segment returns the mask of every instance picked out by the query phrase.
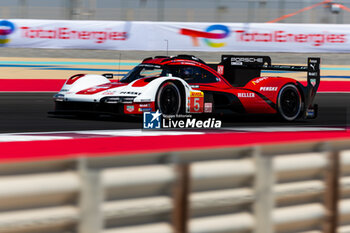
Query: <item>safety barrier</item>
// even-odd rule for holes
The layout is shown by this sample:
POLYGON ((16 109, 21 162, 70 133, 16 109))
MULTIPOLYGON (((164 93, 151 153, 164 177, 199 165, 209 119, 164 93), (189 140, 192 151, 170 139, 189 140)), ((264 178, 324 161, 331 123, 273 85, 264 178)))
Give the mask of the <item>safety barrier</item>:
POLYGON ((303 53, 349 53, 349 23, 336 26, 329 24, 310 24, 250 23, 223 23, 219 24, 207 22, 203 23, 131 21, 120 21, 48 20, 22 19, 9 19, 0 21, 0 26, 6 30, 6 34, 2 36, 2 46, 17 48, 69 49, 93 49, 127 51, 133 50, 146 51, 163 51, 163 56, 166 51, 215 52, 225 53, 240 52, 265 52, 269 53, 278 52, 303 53))
POLYGON ((302 232, 306 233, 329 232, 349 232, 350 226, 350 150, 349 141, 322 142, 229 148, 163 153, 141 154, 122 156, 109 156, 83 157, 61 160, 0 164, 0 232, 64 232, 77 231, 83 233, 106 233, 147 232, 158 233, 185 232, 202 233, 235 232, 302 232))

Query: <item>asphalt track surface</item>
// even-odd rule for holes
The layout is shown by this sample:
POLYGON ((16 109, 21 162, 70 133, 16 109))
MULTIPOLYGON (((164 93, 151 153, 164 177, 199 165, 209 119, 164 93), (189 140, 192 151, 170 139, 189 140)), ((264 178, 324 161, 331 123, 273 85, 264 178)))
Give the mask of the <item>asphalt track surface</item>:
MULTIPOLYGON (((52 99, 53 93, 0 93, 0 133, 38 132, 61 131, 94 130, 134 129, 138 129, 142 128, 142 118, 135 118, 131 117, 123 118, 114 118, 107 116, 103 116, 83 119, 69 116, 61 117, 52 117, 47 113, 55 108, 52 99)), ((318 93, 315 101, 319 106, 319 115, 317 119, 311 120, 299 121, 290 123, 281 121, 277 118, 269 116, 252 116, 248 117, 232 115, 226 115, 222 118, 224 127, 252 127, 271 126, 275 127, 286 126, 297 126, 346 127, 349 120, 347 112, 350 107, 350 93, 318 93)))

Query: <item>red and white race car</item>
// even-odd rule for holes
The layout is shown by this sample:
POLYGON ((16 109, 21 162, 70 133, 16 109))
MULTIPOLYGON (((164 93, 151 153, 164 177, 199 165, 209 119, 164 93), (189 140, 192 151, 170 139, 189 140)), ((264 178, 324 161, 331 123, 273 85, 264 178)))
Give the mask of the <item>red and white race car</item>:
POLYGON ((135 115, 158 110, 162 113, 167 115, 194 113, 219 113, 231 111, 236 113, 255 114, 278 114, 287 121, 291 121, 301 118, 315 118, 317 114, 317 106, 313 102, 320 80, 320 58, 308 58, 308 66, 271 65, 271 59, 267 56, 245 56, 223 55, 220 64, 207 64, 201 60, 191 55, 179 55, 174 57, 159 56, 145 59, 120 80, 114 80, 113 74, 96 75, 86 74, 75 75, 68 79, 60 91, 53 97, 56 104, 55 113, 89 113, 128 114, 135 115), (282 77, 261 77, 261 70, 277 70, 298 71, 307 72, 307 87, 292 78, 282 77))

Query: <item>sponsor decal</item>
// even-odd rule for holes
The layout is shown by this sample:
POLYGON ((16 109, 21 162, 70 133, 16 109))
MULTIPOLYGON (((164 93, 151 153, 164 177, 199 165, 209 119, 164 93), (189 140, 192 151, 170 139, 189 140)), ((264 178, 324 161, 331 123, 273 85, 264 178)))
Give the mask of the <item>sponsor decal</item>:
POLYGON ((160 129, 161 127, 161 119, 162 114, 161 114, 158 109, 157 112, 144 112, 143 115, 143 128, 146 129, 160 129))
POLYGON ((104 43, 109 40, 115 41, 116 40, 126 40, 128 36, 126 31, 119 32, 117 31, 111 31, 111 29, 106 29, 98 31, 90 30, 92 31, 85 30, 81 30, 73 29, 68 27, 48 28, 23 26, 20 27, 21 31, 21 35, 23 38, 34 39, 53 39, 58 40, 56 39, 63 40, 92 40, 98 44, 104 43))
POLYGON ((4 45, 10 42, 10 39, 7 37, 14 32, 16 28, 14 24, 11 22, 7 20, 1 20, 0 23, 0 46, 3 45, 4 45))
POLYGON ((104 95, 113 95, 116 93, 113 91, 107 91, 102 93, 104 95))
POLYGON ((315 76, 313 77, 318 76, 318 73, 316 72, 308 72, 309 77, 310 76, 315 76))
POLYGON ((255 85, 261 82, 262 81, 266 80, 267 79, 269 78, 267 77, 263 77, 259 78, 254 81, 251 82, 255 85))
POLYGON ((152 108, 139 108, 138 111, 141 112, 148 112, 152 111, 152 108))
POLYGON ((218 24, 214 25, 212 25, 207 28, 204 32, 185 28, 180 29, 179 33, 183 35, 190 36, 192 39, 193 46, 199 46, 199 43, 198 38, 203 38, 203 40, 208 46, 216 48, 222 47, 226 45, 227 44, 223 42, 219 43, 212 42, 212 41, 208 39, 223 39, 229 36, 230 34, 230 30, 227 26, 218 24))
POLYGON ((221 39, 228 38, 230 39, 235 42, 246 43, 257 43, 255 42, 264 43, 305 43, 313 45, 311 46, 319 47, 328 44, 343 44, 347 42, 347 35, 340 33, 330 33, 326 31, 320 31, 315 33, 311 33, 293 32, 286 30, 257 30, 259 29, 251 30, 235 30, 231 31, 228 26, 219 24, 211 25, 203 31, 199 30, 195 30, 187 28, 180 28, 179 34, 183 35, 188 36, 192 39, 192 43, 194 47, 200 46, 199 42, 199 38, 202 38, 203 42, 210 47, 218 48, 226 46, 225 42, 218 43, 210 40, 215 39, 221 39), (233 36, 229 38, 232 34, 233 36))
POLYGON ((277 87, 260 87, 260 91, 277 91, 277 87))
POLYGON ((322 32, 313 34, 313 33, 308 34, 306 33, 293 33, 283 30, 279 30, 267 32, 252 31, 248 32, 244 30, 236 30, 236 42, 264 42, 293 43, 308 43, 314 46, 321 46, 325 44, 331 44, 346 43, 346 34, 331 34, 326 32, 322 32))
POLYGON ((312 86, 315 86, 316 84, 316 79, 310 79, 310 82, 312 86))
POLYGON ((202 92, 190 92, 190 96, 188 99, 188 105, 187 112, 192 113, 201 113, 203 112, 204 100, 204 93, 202 92))
POLYGON ((238 93, 238 97, 245 98, 254 98, 255 96, 255 94, 253 93, 238 93))
POLYGON ((244 63, 242 62, 247 63, 263 63, 263 58, 259 58, 245 57, 232 57, 231 60, 231 65, 241 65, 244 63))
POLYGON ((190 92, 190 97, 204 97, 204 93, 202 92, 190 92))
POLYGON ((225 74, 224 73, 224 66, 222 65, 218 65, 217 70, 217 72, 221 75, 225 74))
POLYGON ((145 108, 150 107, 152 106, 149 104, 140 104, 139 107, 147 107, 145 108))
MULTIPOLYGON (((311 63, 309 65, 314 71, 315 69, 315 64, 311 63)), ((311 60, 310 59, 310 61, 311 61, 311 60)))
POLYGON ((317 60, 310 59, 308 64, 309 68, 308 66, 310 73, 309 71, 309 75, 312 70, 312 73, 315 73, 316 75, 313 76, 316 76, 317 74, 317 69, 318 71, 319 69, 319 65, 317 60))
POLYGON ((211 113, 212 111, 212 103, 204 103, 204 112, 207 113, 211 113))
POLYGON ((127 104, 126 109, 128 112, 133 112, 134 110, 134 106, 132 105, 128 105, 127 104))
POLYGON ((129 91, 127 92, 120 92, 120 94, 124 94, 133 95, 141 95, 141 93, 137 92, 133 92, 129 91))

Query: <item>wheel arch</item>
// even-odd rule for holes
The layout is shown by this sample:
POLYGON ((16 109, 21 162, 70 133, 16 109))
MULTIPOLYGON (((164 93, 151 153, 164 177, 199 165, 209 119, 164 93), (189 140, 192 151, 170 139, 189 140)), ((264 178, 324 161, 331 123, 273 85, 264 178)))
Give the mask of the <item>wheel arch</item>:
POLYGON ((174 84, 179 88, 180 92, 181 104, 180 108, 180 113, 185 113, 186 109, 187 102, 186 99, 187 99, 186 92, 184 85, 178 80, 174 80, 174 84))
POLYGON ((302 107, 301 112, 299 117, 303 115, 301 114, 304 114, 306 110, 306 105, 305 107, 306 102, 306 98, 305 94, 306 94, 303 88, 303 85, 300 83, 298 82, 295 84, 301 96, 302 102, 302 107))
POLYGON ((277 94, 276 105, 276 109, 279 115, 285 120, 289 121, 293 121, 298 119, 302 116, 304 107, 304 102, 305 98, 303 92, 301 88, 298 84, 297 82, 289 82, 282 85, 277 94), (282 91, 288 86, 293 86, 298 91, 300 100, 299 109, 300 107, 299 112, 297 115, 298 116, 291 117, 291 119, 286 119, 288 118, 287 116, 283 116, 280 110, 280 96, 282 93, 282 91))
POLYGON ((175 85, 178 88, 180 96, 180 108, 179 113, 183 113, 186 105, 185 104, 185 97, 183 97, 183 94, 185 94, 185 89, 184 87, 179 80, 175 80, 167 79, 169 80, 165 80, 159 84, 158 88, 155 95, 155 106, 157 110, 159 108, 158 103, 158 97, 160 93, 160 90, 163 85, 167 83, 171 83, 175 85))
POLYGON ((110 80, 105 77, 101 75, 91 74, 79 74, 73 76, 66 80, 65 84, 62 87, 60 91, 71 91, 76 92, 99 85, 110 83, 110 80), (72 81, 71 80, 75 78, 76 76, 76 80, 72 81))

